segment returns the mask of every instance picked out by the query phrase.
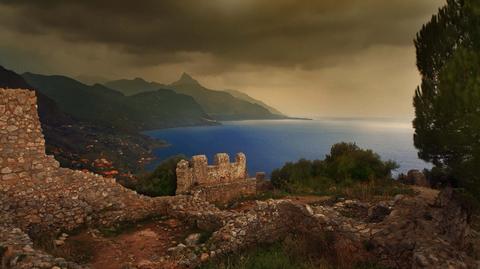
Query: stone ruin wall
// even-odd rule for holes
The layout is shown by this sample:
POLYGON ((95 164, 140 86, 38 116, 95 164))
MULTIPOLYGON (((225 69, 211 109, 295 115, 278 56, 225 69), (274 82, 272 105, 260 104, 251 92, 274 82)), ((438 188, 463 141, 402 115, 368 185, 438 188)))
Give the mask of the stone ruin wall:
POLYGON ((180 161, 177 166, 177 192, 182 193, 189 191, 194 186, 208 186, 218 184, 227 183, 245 180, 248 176, 246 170, 246 156, 242 153, 238 153, 236 156, 235 162, 231 163, 229 155, 225 153, 219 153, 214 156, 214 165, 208 165, 208 161, 206 155, 201 155, 193 156, 191 162, 184 160, 180 161))
POLYGON ((37 111, 35 92, 17 89, 0 89, 0 214, 10 215, 16 226, 30 233, 39 233, 47 231, 68 231, 81 226, 93 224, 108 225, 120 221, 126 221, 144 218, 150 214, 161 213, 165 211, 166 199, 141 196, 136 193, 117 184, 114 179, 109 179, 95 174, 72 170, 59 167, 59 163, 53 157, 45 154, 45 143, 37 111))
POLYGON ((177 175, 177 194, 187 194, 193 191, 197 191, 207 200, 211 202, 217 202, 224 203, 236 198, 236 197, 254 195, 257 191, 257 181, 248 177, 245 154, 241 153, 236 153, 235 162, 230 162, 230 156, 225 153, 219 153, 214 156, 214 165, 209 165, 207 157, 204 155, 193 156, 191 161, 182 160, 177 165, 176 173, 177 175))

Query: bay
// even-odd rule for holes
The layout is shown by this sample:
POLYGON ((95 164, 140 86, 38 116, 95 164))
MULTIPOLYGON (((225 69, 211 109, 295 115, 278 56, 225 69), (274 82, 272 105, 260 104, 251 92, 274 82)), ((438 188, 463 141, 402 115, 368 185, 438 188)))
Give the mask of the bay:
POLYGON ((214 153, 224 152, 230 154, 232 162, 237 151, 246 153, 249 174, 254 175, 258 170, 270 174, 273 169, 281 167, 285 162, 297 160, 301 158, 312 159, 323 159, 329 152, 332 145, 339 142, 355 142, 358 146, 375 151, 385 160, 394 160, 401 166, 393 174, 404 173, 411 169, 431 168, 431 165, 417 158, 417 151, 413 145, 413 130, 409 121, 382 119, 323 119, 321 120, 259 120, 222 122, 221 126, 191 127, 155 130, 146 132, 147 135, 167 141, 171 146, 157 149, 153 152, 158 159, 151 163, 147 169, 153 169, 161 160, 177 154, 183 154, 189 157, 196 155, 205 154, 209 159, 209 164, 213 162, 214 153))

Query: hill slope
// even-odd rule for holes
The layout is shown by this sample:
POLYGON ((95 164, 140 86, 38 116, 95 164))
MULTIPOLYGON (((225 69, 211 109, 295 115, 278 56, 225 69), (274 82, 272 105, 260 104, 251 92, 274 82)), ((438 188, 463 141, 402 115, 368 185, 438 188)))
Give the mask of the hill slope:
POLYGON ((25 73, 23 77, 41 92, 56 101, 60 108, 64 111, 80 119, 126 129, 140 130, 203 124, 213 124, 208 116, 202 109, 191 97, 175 93, 168 90, 159 90, 148 94, 150 98, 130 96, 128 97, 119 92, 98 84, 91 86, 86 85, 75 80, 64 76, 48 76, 29 73, 25 73))
POLYGON ((48 122, 49 125, 56 126, 64 124, 68 124, 72 123, 72 119, 70 117, 60 110, 56 103, 50 98, 40 92, 26 82, 23 77, 12 71, 0 66, 0 88, 19 88, 24 89, 35 90, 37 95, 38 103, 38 111, 41 122, 44 123, 48 122))
POLYGON ((169 85, 173 89, 177 92, 180 93, 192 96, 203 108, 207 114, 218 120, 234 120, 257 119, 274 119, 283 118, 283 116, 273 114, 268 110, 260 105, 248 102, 234 97, 230 94, 226 92, 213 90, 205 88, 197 81, 187 74, 185 72, 179 80, 169 85))
POLYGON ((155 129, 159 127, 158 123, 164 123, 162 127, 170 127, 189 126, 203 124, 214 124, 215 122, 205 113, 200 105, 190 96, 179 94, 171 90, 157 90, 155 91, 145 92, 126 97, 129 105, 131 107, 137 112, 133 118, 139 122, 144 122, 142 129, 155 129))
POLYGON ((237 90, 224 90, 233 96, 234 97, 251 103, 260 105, 261 106, 267 109, 272 114, 284 116, 284 114, 278 110, 268 105, 262 101, 257 99, 253 98, 245 93, 242 92, 237 90))
MULTIPOLYGON (((134 132, 128 132, 100 124, 79 120, 61 110, 54 100, 37 90, 36 91, 39 114, 42 127, 46 142, 46 150, 47 154, 52 155, 60 162, 61 166, 76 169, 87 169, 96 173, 103 174, 112 170, 117 170, 121 173, 117 176, 117 179, 122 178, 122 174, 138 171, 142 166, 141 160, 151 158, 151 149, 160 145, 161 143, 141 134, 134 132), (105 159, 113 164, 109 167, 100 167, 96 165, 98 159, 105 159)), ((20 88, 33 90, 34 88, 25 81, 23 77, 15 73, 0 66, 0 87, 7 88, 20 88)))

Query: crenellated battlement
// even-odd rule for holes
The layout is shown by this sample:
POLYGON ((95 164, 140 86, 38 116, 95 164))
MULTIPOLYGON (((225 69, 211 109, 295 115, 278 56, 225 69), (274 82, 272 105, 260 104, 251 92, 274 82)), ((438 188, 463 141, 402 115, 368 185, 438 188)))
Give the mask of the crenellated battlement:
POLYGON ((230 156, 225 153, 219 153, 214 156, 214 165, 209 165, 207 157, 204 155, 193 156, 190 162, 185 160, 180 161, 177 165, 176 174, 177 172, 177 194, 186 193, 193 187, 202 186, 212 186, 222 184, 244 181, 248 178, 246 166, 246 158, 244 153, 237 153, 235 157, 235 162, 230 162, 230 156))

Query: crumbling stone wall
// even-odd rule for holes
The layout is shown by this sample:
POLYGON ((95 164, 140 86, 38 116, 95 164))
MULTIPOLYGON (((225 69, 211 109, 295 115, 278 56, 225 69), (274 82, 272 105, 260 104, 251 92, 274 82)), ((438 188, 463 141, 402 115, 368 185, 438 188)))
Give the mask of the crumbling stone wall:
POLYGON ((229 155, 225 153, 219 153, 214 156, 214 165, 208 165, 208 161, 206 155, 201 155, 193 156, 191 162, 183 160, 178 163, 176 171, 177 177, 177 194, 187 194, 193 191, 199 191, 204 198, 211 202, 225 203, 239 196, 246 196, 255 194, 257 190, 257 181, 253 179, 248 179, 245 154, 239 152, 235 158, 235 162, 231 163, 229 155))
POLYGON ((35 93, 31 91, 16 89, 0 89, 0 210, 12 216, 16 226, 30 233, 72 230, 80 226, 92 224, 109 225, 116 222, 134 220, 146 217, 151 214, 160 214, 166 211, 166 199, 162 198, 154 199, 142 196, 117 184, 114 179, 109 179, 95 174, 72 170, 59 167, 59 163, 51 156, 45 155, 45 143, 38 116, 35 93))
POLYGON ((370 205, 350 200, 335 203, 332 207, 328 204, 311 206, 286 199, 278 200, 256 201, 253 207, 237 212, 206 208, 208 212, 187 212, 181 208, 177 208, 194 221, 201 221, 208 224, 216 230, 206 244, 206 251, 201 254, 195 254, 195 248, 182 246, 172 249, 175 259, 191 268, 208 259, 239 252, 252 246, 264 243, 271 243, 283 239, 291 233, 304 235, 315 240, 323 233, 329 233, 332 237, 331 248, 342 257, 349 257, 344 261, 351 263, 371 261, 390 268, 479 268, 480 262, 467 255, 462 246, 465 242, 463 232, 467 226, 465 217, 456 218, 464 212, 456 201, 441 194, 439 198, 427 199, 421 193, 413 197, 398 195, 394 199, 370 205), (381 222, 372 222, 367 218, 358 217, 354 218, 341 214, 342 209, 347 210, 354 204, 367 207, 388 206, 391 211, 381 222), (443 217, 445 210, 454 211, 453 219, 447 220, 443 217), (446 227, 450 232, 445 232, 446 227))
POLYGON ((225 153, 217 153, 214 158, 214 165, 208 165, 208 161, 206 155, 201 155, 193 156, 191 162, 183 160, 178 163, 176 171, 177 175, 177 193, 187 193, 192 187, 201 186, 209 186, 217 184, 228 183, 238 181, 242 181, 247 178, 246 165, 246 156, 242 153, 238 153, 236 156, 235 162, 231 163, 229 155, 225 153))

